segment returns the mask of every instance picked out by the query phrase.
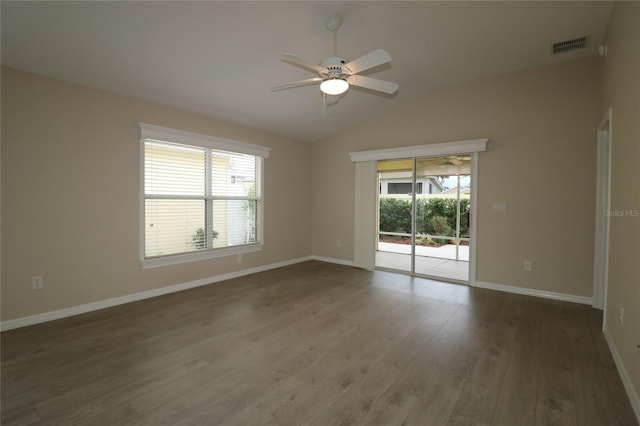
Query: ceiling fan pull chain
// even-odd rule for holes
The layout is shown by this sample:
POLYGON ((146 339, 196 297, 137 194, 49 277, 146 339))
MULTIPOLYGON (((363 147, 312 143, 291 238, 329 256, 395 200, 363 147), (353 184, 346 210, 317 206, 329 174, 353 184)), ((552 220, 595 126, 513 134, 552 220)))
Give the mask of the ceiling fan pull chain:
POLYGON ((322 108, 323 114, 323 119, 326 118, 326 95, 323 91, 322 93, 323 105, 323 110, 322 108))

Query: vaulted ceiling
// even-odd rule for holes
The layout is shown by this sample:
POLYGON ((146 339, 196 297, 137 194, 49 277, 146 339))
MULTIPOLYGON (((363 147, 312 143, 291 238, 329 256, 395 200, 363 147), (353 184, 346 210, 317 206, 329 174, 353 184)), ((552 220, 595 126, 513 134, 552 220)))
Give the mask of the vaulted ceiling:
POLYGON ((209 115, 306 141, 321 140, 336 131, 427 92, 436 87, 595 54, 603 39, 613 2, 573 1, 563 2, 527 1, 501 2, 398 2, 188 2, 180 1, 158 2, 18 2, 2 1, 1 6, 2 65, 8 66, 209 115), (333 54, 332 34, 325 28, 325 18, 334 13, 341 13, 345 20, 338 32, 338 55, 350 60, 380 48, 390 53, 393 62, 364 73, 369 76, 399 83, 400 90, 393 96, 379 95, 363 89, 353 88, 339 98, 326 100, 329 104, 323 113, 323 98, 317 85, 275 92, 270 91, 271 86, 316 76, 311 71, 282 62, 281 54, 291 53, 315 63, 333 54), (589 36, 588 47, 556 55, 551 54, 552 43, 589 36))

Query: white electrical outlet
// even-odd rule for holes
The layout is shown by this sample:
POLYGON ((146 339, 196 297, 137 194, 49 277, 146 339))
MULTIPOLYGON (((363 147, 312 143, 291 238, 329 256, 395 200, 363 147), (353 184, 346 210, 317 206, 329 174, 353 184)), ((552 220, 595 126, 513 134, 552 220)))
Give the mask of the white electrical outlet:
POLYGON ((43 277, 41 276, 33 276, 32 279, 32 290, 42 289, 43 287, 43 277))
POLYGON ((532 270, 532 261, 528 260, 525 260, 524 263, 524 270, 528 272, 531 272, 532 270))
POLYGON ((336 247, 341 247, 342 245, 342 244, 341 240, 337 239, 339 240, 336 240, 336 247))
POLYGON ((624 323, 624 309, 625 308, 621 307, 619 309, 619 320, 621 327, 624 323))

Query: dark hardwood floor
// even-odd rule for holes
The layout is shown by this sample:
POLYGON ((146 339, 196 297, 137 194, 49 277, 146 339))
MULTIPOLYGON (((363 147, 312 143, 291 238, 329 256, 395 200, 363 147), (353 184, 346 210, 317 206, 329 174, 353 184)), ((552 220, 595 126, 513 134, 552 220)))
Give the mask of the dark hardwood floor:
POLYGON ((216 284, 44 324, 2 333, 1 408, 3 425, 55 424, 60 425, 418 425, 633 425, 637 424, 601 330, 601 312, 587 306, 459 286, 382 272, 372 272, 320 262, 307 262, 216 284))

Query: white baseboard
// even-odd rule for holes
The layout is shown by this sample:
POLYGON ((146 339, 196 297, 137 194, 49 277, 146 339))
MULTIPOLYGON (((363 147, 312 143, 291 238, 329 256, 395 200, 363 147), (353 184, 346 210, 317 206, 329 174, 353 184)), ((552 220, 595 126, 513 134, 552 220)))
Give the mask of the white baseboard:
POLYGON ((355 265, 354 261, 345 260, 341 259, 324 257, 320 256, 313 255, 310 259, 324 262, 337 264, 347 266, 355 266, 355 265))
MULTIPOLYGON (((314 260, 348 266, 355 266, 354 261, 313 255, 292 259, 285 261, 214 276, 146 291, 58 310, 0 322, 0 331, 4 331, 55 320, 120 305, 176 292, 265 271, 310 260, 314 260)), ((591 305, 592 298, 538 290, 477 281, 475 287, 526 295, 591 305)))
POLYGON ((623 384, 638 422, 640 425, 640 398, 623 363, 616 346, 607 328, 605 326, 603 333, 610 350, 623 384))
POLYGON ((575 303, 592 305, 592 298, 590 297, 580 296, 553 292, 534 289, 518 287, 500 284, 478 281, 475 282, 475 287, 500 291, 518 294, 538 297, 575 303))
POLYGON ((1 322, 0 325, 0 331, 4 331, 55 320, 128 303, 193 288, 211 284, 231 279, 290 265, 307 261, 312 260, 312 256, 306 256, 285 261, 214 276, 146 291, 67 308, 1 322))

